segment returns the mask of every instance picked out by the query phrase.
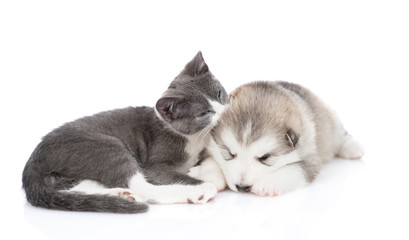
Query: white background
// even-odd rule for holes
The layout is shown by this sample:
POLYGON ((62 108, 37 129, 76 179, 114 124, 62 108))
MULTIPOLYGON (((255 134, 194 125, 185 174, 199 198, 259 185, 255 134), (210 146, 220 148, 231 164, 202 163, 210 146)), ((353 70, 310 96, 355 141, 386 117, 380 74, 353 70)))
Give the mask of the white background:
POLYGON ((409 198, 408 193, 409 173, 408 141, 409 21, 408 1, 247 1, 100 1, 53 1, 0 1, 0 120, 1 198, 0 203, 1 239, 121 239, 231 239, 241 237, 245 239, 367 239, 408 239, 409 198), (306 86, 323 98, 339 115, 348 131, 363 143, 367 155, 360 161, 336 160, 327 165, 314 183, 303 189, 274 198, 227 192, 220 193, 213 203, 205 205, 152 205, 148 213, 136 215, 61 212, 35 208, 26 203, 21 187, 21 172, 32 151, 45 134, 65 122, 105 110, 133 106, 147 105, 152 106, 171 81, 198 50, 202 50, 210 69, 229 92, 241 84, 254 80, 287 80, 306 86))

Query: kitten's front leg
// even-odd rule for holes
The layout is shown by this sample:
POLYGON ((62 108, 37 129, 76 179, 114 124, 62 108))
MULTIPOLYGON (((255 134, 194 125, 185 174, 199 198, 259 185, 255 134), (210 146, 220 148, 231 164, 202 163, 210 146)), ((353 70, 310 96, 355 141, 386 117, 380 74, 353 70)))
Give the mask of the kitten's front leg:
POLYGON ((293 164, 287 165, 269 174, 264 176, 257 181, 251 188, 251 192, 261 196, 271 196, 275 197, 285 192, 291 191, 302 187, 307 184, 307 180, 304 173, 304 169, 302 167, 298 162, 293 164))
POLYGON ((145 176, 141 174, 137 174, 131 178, 128 185, 130 189, 139 194, 146 202, 151 203, 169 204, 170 203, 207 203, 213 200, 217 192, 217 188, 213 183, 205 182, 192 178, 187 175, 175 172, 167 172, 159 169, 154 170, 150 169, 150 173, 145 176), (150 181, 146 180, 150 178, 150 181))
POLYGON ((210 157, 209 157, 205 159, 204 159, 200 165, 191 168, 189 171, 188 175, 194 178, 201 180, 205 182, 209 182, 215 184, 219 192, 225 189, 227 185, 226 184, 225 178, 220 167, 214 159, 210 157))

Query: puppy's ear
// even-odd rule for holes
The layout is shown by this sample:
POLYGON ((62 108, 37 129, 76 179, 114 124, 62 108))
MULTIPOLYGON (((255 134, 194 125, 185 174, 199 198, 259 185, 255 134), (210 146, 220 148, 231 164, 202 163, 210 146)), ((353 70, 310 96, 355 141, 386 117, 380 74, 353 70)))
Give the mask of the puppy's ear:
POLYGON ((295 148, 298 141, 298 137, 296 133, 291 129, 288 129, 286 133, 286 138, 288 142, 289 146, 292 146, 290 147, 295 148))
POLYGON ((234 95, 230 94, 229 93, 228 99, 230 103, 232 103, 235 97, 234 95))
POLYGON ((187 64, 182 72, 184 74, 188 75, 192 77, 198 76, 206 73, 209 72, 209 69, 203 58, 201 51, 199 51, 193 59, 188 63, 187 64))
POLYGON ((159 99, 156 104, 156 108, 157 110, 164 119, 168 121, 172 121, 177 118, 180 112, 180 104, 183 100, 183 99, 176 97, 164 97, 160 99, 159 99))

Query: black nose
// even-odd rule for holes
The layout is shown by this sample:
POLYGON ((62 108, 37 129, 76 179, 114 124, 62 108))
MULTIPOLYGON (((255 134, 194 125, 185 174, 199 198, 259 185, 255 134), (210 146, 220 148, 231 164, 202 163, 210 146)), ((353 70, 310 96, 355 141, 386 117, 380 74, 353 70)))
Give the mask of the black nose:
POLYGON ((240 192, 249 192, 251 188, 251 186, 245 185, 236 185, 237 190, 240 192))

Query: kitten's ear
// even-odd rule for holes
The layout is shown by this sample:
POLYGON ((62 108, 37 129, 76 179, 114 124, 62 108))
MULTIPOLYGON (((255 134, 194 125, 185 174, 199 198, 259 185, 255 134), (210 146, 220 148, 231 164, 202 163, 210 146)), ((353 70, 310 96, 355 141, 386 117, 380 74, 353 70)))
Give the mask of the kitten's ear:
POLYGON ((157 111, 159 112, 162 117, 166 120, 172 121, 172 120, 176 119, 180 112, 180 108, 178 105, 181 103, 182 99, 175 97, 163 97, 157 101, 156 106, 157 111))
POLYGON ((182 72, 184 74, 194 77, 194 76, 198 76, 206 73, 209 72, 209 69, 203 58, 201 51, 199 51, 193 59, 187 64, 182 72))
POLYGON ((291 129, 288 129, 286 135, 286 137, 290 146, 294 149, 298 141, 298 137, 295 132, 291 129))

